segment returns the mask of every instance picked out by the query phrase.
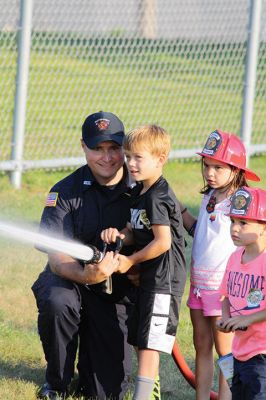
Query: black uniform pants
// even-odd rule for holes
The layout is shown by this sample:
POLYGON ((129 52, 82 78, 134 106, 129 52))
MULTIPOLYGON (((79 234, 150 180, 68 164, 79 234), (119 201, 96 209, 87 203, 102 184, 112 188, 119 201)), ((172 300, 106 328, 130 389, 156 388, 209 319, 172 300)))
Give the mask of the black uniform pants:
POLYGON ((88 289, 82 288, 83 297, 82 306, 82 323, 80 327, 80 336, 79 359, 78 365, 80 394, 90 398, 106 399, 106 397, 114 399, 123 399, 128 387, 131 370, 132 347, 127 343, 127 306, 124 304, 116 304, 104 302, 101 297, 90 291, 83 293, 88 289))
POLYGON ((39 313, 38 318, 38 329, 47 363, 46 380, 56 390, 65 391, 74 374, 74 366, 78 343, 78 335, 80 335, 80 345, 78 367, 80 379, 79 386, 80 392, 86 396, 103 400, 107 397, 114 399, 123 399, 131 371, 131 347, 127 342, 127 329, 126 325, 127 313, 127 307, 122 304, 115 304, 109 303, 90 290, 63 279, 52 273, 48 269, 41 273, 39 277, 32 287, 36 300, 39 313))

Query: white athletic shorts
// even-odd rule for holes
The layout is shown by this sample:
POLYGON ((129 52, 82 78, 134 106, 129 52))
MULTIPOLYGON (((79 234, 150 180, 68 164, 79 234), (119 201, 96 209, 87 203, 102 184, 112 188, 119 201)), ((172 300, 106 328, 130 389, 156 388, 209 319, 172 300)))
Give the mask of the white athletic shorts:
POLYGON ((169 294, 153 293, 139 289, 139 295, 137 301, 133 310, 129 317, 128 324, 128 342, 139 349, 151 349, 171 354, 175 340, 179 317, 179 314, 181 302, 181 295, 175 294, 176 295, 169 294))

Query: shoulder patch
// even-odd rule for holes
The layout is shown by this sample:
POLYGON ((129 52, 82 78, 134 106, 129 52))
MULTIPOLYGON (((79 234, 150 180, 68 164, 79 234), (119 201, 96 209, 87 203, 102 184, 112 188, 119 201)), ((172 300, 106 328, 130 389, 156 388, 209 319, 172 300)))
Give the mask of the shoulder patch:
POLYGON ((50 192, 47 197, 46 201, 45 206, 50 207, 55 207, 57 202, 58 197, 58 193, 54 192, 50 192))

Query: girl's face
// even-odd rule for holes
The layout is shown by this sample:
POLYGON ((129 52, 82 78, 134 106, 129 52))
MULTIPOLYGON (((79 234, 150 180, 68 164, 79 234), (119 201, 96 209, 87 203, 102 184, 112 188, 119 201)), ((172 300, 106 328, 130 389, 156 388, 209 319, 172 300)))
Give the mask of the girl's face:
POLYGON ((204 157, 203 160, 203 174, 205 179, 210 187, 214 189, 217 189, 225 187, 232 182, 236 172, 227 164, 224 163, 210 158, 204 157))

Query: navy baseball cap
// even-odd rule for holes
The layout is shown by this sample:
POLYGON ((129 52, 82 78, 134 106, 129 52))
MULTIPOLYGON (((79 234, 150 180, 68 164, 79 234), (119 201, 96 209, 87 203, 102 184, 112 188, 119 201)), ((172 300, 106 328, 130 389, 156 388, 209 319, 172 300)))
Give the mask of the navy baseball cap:
POLYGON ((122 146, 123 139, 125 135, 125 131, 124 126, 120 119, 113 113, 100 111, 96 113, 89 115, 85 120, 82 126, 82 138, 85 143, 87 147, 92 149, 102 142, 107 141, 113 141, 119 145, 122 146))

